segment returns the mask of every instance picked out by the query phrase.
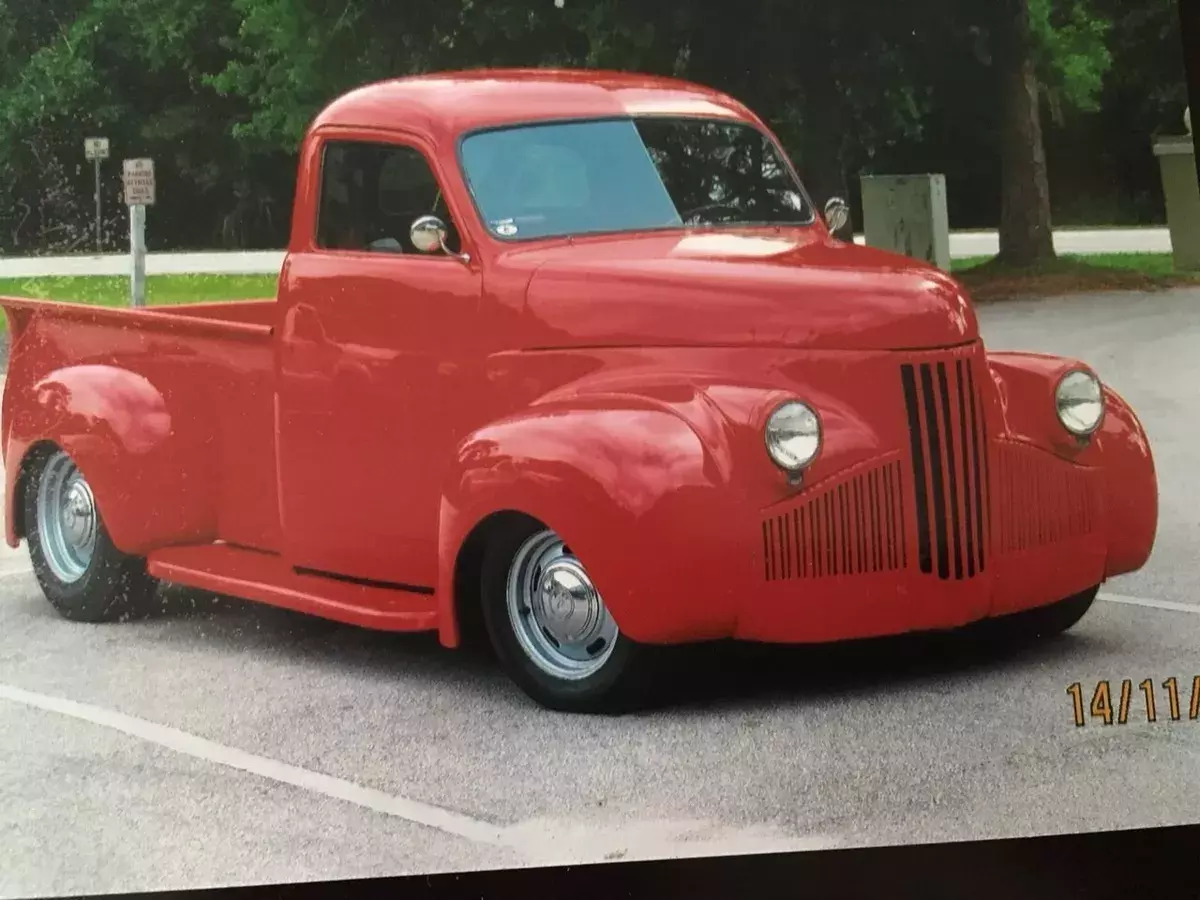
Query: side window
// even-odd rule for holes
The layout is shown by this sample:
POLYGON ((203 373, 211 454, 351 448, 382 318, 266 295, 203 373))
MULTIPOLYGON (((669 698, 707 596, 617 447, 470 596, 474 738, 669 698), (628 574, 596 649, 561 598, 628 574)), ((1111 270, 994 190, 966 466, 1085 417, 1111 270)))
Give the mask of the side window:
POLYGON ((411 224, 422 215, 435 214, 447 224, 449 249, 458 252, 460 241, 443 194, 425 157, 417 150, 408 146, 359 142, 330 142, 324 146, 317 228, 317 243, 320 248, 424 255, 413 246, 410 237, 411 224))

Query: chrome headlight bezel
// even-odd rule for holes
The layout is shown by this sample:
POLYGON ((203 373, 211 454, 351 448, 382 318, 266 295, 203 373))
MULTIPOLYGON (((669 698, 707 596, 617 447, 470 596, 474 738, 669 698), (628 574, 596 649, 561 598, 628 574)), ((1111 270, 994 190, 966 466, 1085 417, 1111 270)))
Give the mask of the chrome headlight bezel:
POLYGON ((820 418, 815 409, 800 400, 789 400, 777 405, 767 418, 764 428, 764 441, 768 456, 777 467, 790 474, 795 475, 809 468, 818 456, 823 444, 823 431, 820 418))
POLYGON ((1055 385, 1054 396, 1055 413, 1062 427, 1077 438, 1086 439, 1095 434, 1103 423, 1106 411, 1102 383, 1096 374, 1085 368, 1075 368, 1063 374, 1055 385), (1083 415, 1080 411, 1095 406, 1094 415, 1083 415))

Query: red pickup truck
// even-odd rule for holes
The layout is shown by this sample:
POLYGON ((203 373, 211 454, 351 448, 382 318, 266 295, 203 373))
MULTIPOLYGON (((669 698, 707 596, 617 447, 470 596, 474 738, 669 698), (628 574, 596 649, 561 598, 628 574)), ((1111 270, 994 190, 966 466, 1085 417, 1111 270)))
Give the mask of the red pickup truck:
POLYGON ((751 111, 726 95, 676 80, 591 71, 487 71, 397 79, 350 92, 319 114, 303 144, 289 250, 273 300, 123 310, 4 298, 12 349, 2 411, 8 544, 25 539, 46 598, 67 618, 99 623, 129 615, 164 580, 377 629, 435 632, 451 648, 478 624, 515 681, 541 704, 563 710, 612 710, 637 704, 656 646, 725 638, 799 644, 955 627, 1000 616, 1044 634, 1073 626, 1107 578, 1142 567, 1155 541, 1158 488, 1147 437, 1130 407, 1083 362, 1037 355, 985 352, 970 300, 955 280, 920 262, 833 239, 771 131, 751 111))

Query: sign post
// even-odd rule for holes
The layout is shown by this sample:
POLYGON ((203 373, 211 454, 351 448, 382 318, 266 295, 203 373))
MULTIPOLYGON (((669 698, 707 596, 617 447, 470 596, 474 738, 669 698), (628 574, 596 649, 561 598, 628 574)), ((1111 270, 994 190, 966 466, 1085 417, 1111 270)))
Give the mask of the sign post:
POLYGON ((131 306, 136 307, 145 307, 145 268, 146 246, 145 239, 146 207, 155 203, 156 195, 154 164, 152 159, 125 159, 123 173, 125 201, 130 211, 131 283, 131 306))
POLYGON ((85 143, 85 158, 94 163, 95 179, 95 204, 96 210, 95 233, 97 251, 102 252, 101 162, 109 158, 110 153, 109 142, 108 138, 86 138, 85 143))

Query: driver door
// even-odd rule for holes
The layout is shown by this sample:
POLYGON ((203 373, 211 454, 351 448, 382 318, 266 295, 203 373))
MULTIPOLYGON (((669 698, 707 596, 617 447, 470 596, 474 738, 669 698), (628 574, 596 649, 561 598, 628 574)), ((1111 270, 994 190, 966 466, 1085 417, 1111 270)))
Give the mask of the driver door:
POLYGON ((459 238, 431 155, 417 144, 389 137, 385 140, 327 140, 322 148, 316 235, 311 249, 291 255, 283 277, 290 300, 284 312, 279 341, 277 412, 277 449, 284 556, 298 569, 430 590, 436 581, 437 531, 443 471, 451 460, 464 390, 462 379, 481 294, 479 269, 442 252, 422 253, 414 247, 408 232, 414 219, 433 212, 449 227, 448 247, 458 250, 459 238))

